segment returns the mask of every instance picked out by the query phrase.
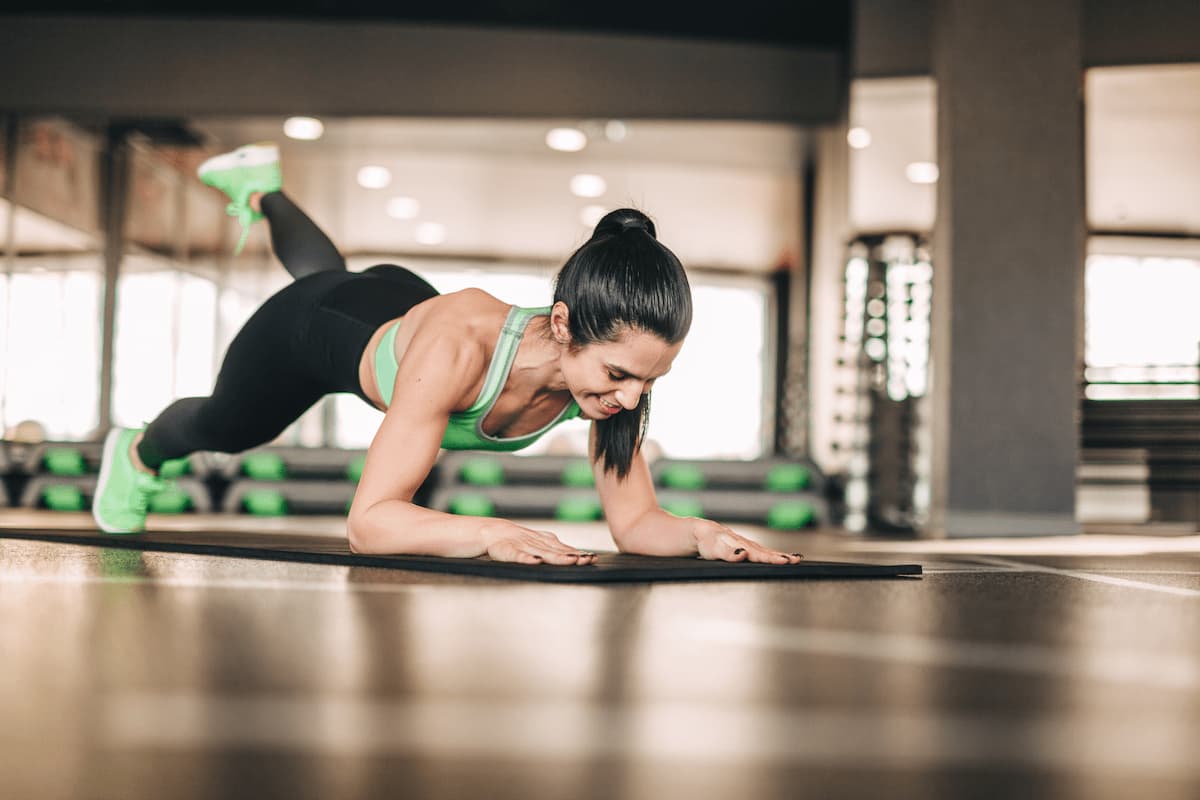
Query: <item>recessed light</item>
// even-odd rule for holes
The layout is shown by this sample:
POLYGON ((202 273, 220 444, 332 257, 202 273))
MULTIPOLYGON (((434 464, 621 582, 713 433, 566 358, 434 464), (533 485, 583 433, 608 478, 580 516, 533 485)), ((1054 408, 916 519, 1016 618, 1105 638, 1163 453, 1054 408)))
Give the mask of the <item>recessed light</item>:
POLYGON ((575 128, 555 128, 547 132, 545 139, 547 146, 555 150, 565 152, 578 152, 586 147, 588 140, 584 132, 575 128))
POLYGON ((606 182, 601 176, 592 174, 577 174, 570 180, 570 188, 573 194, 581 197, 592 198, 603 196, 607 188, 606 182))
POLYGON ((863 149, 871 145, 872 139, 870 132, 866 129, 861 127, 853 127, 847 133, 847 141, 850 147, 854 149, 863 149))
POLYGON ((432 222, 423 222, 416 227, 415 236, 417 242, 426 245, 437 245, 443 243, 446 239, 446 227, 440 223, 432 222))
POLYGON ((392 177, 389 169, 385 167, 376 165, 363 166, 357 173, 357 181, 361 187, 371 189, 379 189, 387 187, 391 182, 392 177))
POLYGON ((420 204, 415 198, 404 196, 398 196, 388 199, 386 206, 386 213, 391 217, 398 220, 406 220, 413 219, 419 214, 420 208, 420 204))
POLYGON ((907 179, 911 182, 918 184, 932 184, 937 182, 939 175, 939 171, 937 165, 931 162, 914 162, 907 165, 905 172, 907 179))
POLYGON ((310 117, 290 117, 284 123, 283 129, 286 136, 293 139, 309 141, 320 139, 323 134, 324 124, 318 119, 310 117))
POLYGON ((628 126, 623 122, 619 120, 610 120, 605 124, 604 131, 606 139, 612 142, 619 142, 624 140, 628 134, 628 126))
POLYGON ((603 216, 607 213, 607 209, 601 205, 587 205, 580 211, 580 219, 582 224, 590 228, 594 228, 599 222, 603 216))

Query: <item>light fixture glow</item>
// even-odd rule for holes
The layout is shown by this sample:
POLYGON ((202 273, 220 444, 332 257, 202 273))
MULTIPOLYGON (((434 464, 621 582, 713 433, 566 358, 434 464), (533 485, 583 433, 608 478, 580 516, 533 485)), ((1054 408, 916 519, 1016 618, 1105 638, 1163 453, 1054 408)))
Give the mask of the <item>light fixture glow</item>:
POLYGON ((418 243, 428 245, 437 245, 443 243, 446 239, 447 232, 445 226, 439 223, 433 222, 423 222, 416 227, 415 234, 415 238, 418 243))
POLYGON ((594 198, 602 196, 608 188, 605 180, 601 176, 592 174, 577 174, 570 180, 570 188, 573 194, 581 197, 594 198))
POLYGON ((580 211, 580 219, 582 224, 587 227, 593 228, 598 224, 600 220, 607 212, 606 207, 599 205, 587 205, 580 211))
POLYGON ((604 133, 607 140, 611 142, 621 142, 628 136, 628 127, 624 122, 617 120, 610 120, 605 124, 604 133))
POLYGON ((319 119, 308 117, 290 117, 284 122, 283 129, 286 136, 293 139, 309 141, 320 139, 324 131, 324 125, 319 119))
POLYGON ((386 213, 391 217, 398 220, 408 220, 413 219, 419 214, 420 208, 419 202, 415 198, 404 196, 398 196, 388 199, 386 206, 386 213))
POLYGON ((872 139, 870 132, 866 129, 861 127, 854 127, 849 130, 847 134, 847 141, 850 147, 854 149, 863 149, 871 145, 872 139))
POLYGON ((554 128, 547 132, 545 139, 547 146, 556 151, 569 152, 578 152, 586 147, 588 140, 584 132, 575 128, 554 128))
POLYGON ((362 188, 375 189, 386 188, 391 182, 392 176, 390 170, 386 167, 375 165, 361 167, 357 174, 357 181, 362 188))
POLYGON ((937 165, 931 162, 914 162, 907 165, 905 172, 907 179, 911 182, 917 184, 932 184, 937 182, 939 175, 939 171, 937 165))

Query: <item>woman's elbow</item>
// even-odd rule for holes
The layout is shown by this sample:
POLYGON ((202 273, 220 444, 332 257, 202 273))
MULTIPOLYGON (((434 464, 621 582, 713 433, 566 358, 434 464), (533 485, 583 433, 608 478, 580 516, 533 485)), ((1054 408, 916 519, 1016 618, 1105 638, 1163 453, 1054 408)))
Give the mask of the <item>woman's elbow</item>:
POLYGON ((373 545, 373 538, 369 531, 369 523, 363 518, 366 512, 357 512, 352 508, 347 518, 347 539, 350 551, 356 554, 371 554, 375 552, 373 545))

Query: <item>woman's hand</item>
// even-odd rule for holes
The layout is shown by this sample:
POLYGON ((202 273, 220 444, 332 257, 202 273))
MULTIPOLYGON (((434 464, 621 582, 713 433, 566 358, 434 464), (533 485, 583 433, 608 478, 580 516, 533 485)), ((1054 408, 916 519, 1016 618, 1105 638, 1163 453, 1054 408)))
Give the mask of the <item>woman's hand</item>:
POLYGON ((492 560, 528 564, 579 565, 590 565, 595 563, 597 557, 595 553, 585 552, 561 542, 553 533, 525 528, 514 523, 498 520, 496 524, 485 529, 482 535, 486 553, 492 560))
POLYGON ((736 533, 725 526, 709 520, 696 519, 693 534, 699 557, 708 560, 718 560, 734 562, 745 561, 782 565, 799 563, 804 557, 798 553, 783 553, 769 549, 736 533))

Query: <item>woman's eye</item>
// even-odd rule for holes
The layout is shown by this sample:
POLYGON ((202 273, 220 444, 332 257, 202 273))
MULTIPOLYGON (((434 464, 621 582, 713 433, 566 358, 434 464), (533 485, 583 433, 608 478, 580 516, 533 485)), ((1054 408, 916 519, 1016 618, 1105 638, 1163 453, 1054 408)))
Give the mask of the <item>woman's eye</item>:
POLYGON ((611 380, 618 381, 623 380, 624 376, 615 374, 608 372, 609 376, 611 380))

